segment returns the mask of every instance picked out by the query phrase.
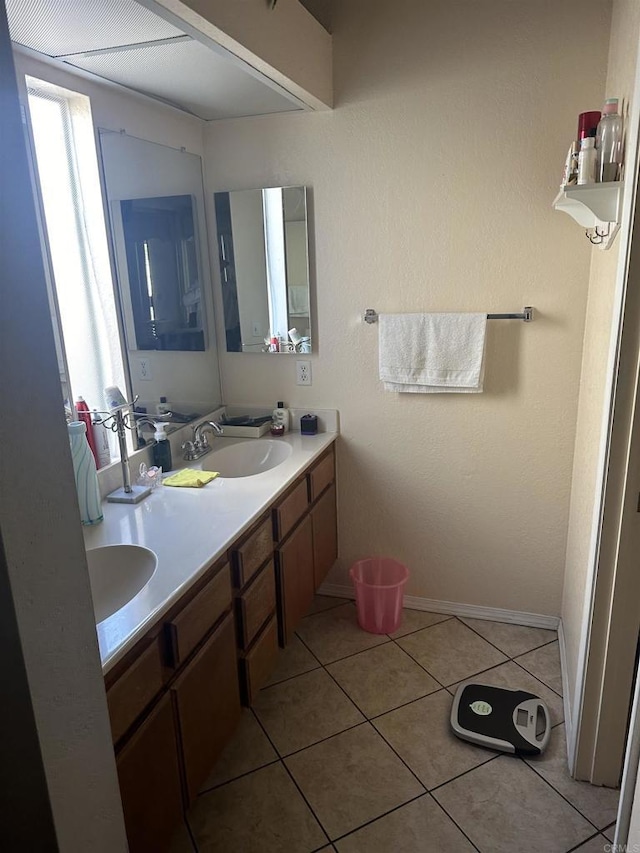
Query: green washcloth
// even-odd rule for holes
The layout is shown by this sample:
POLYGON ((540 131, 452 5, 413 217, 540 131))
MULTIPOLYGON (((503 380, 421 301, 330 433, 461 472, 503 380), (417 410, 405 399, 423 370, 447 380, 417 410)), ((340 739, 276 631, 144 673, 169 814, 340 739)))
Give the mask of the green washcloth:
POLYGON ((163 480, 163 484, 168 486, 200 488, 219 476, 217 472, 200 471, 192 469, 184 469, 163 480))

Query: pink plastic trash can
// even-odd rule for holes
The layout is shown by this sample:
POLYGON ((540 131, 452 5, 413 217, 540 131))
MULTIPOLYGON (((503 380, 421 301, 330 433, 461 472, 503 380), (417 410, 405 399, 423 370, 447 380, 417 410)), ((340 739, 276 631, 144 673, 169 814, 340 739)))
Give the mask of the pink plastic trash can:
POLYGON ((354 585, 359 625, 366 631, 378 634, 392 633, 399 628, 402 616, 403 590, 409 576, 408 568, 394 559, 386 557, 370 557, 354 563, 350 570, 350 576, 354 585))

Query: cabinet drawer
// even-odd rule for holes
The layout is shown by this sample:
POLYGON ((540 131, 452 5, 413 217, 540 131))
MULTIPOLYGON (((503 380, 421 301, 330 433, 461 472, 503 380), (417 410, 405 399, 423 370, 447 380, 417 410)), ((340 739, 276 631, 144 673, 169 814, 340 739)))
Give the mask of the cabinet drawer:
POLYGON ((312 469, 309 474, 310 492, 310 498, 312 502, 318 497, 335 478, 335 457, 333 447, 329 453, 318 462, 312 469))
POLYGON ((130 853, 156 853, 166 849, 170 838, 181 821, 183 812, 181 778, 171 702, 167 694, 118 754, 116 760, 126 831, 130 853))
POLYGON ((166 623, 168 641, 173 667, 184 661, 225 611, 230 607, 232 598, 229 565, 225 564, 215 575, 174 618, 166 623))
POLYGON ((252 705, 255 701, 261 688, 268 680, 275 668, 278 652, 278 638, 277 621, 274 614, 250 649, 240 660, 243 700, 247 705, 252 705))
POLYGON ((245 649, 249 646, 261 627, 270 615, 275 611, 276 603, 274 563, 272 559, 259 574, 253 580, 244 594, 236 599, 236 611, 238 619, 238 630, 241 649, 245 649))
POLYGON ((221 624, 199 650, 170 688, 173 699, 183 758, 183 774, 187 804, 193 802, 218 757, 233 734, 240 718, 241 711, 233 615, 229 613, 221 624))
POLYGON ((275 538, 278 542, 284 539, 285 537, 307 510, 309 504, 306 477, 296 485, 274 510, 274 524, 275 538))
POLYGON ((123 674, 107 691, 107 701, 111 724, 113 743, 118 741, 148 704, 155 698, 163 685, 163 671, 159 639, 156 637, 123 674))
POLYGON ((245 540, 241 545, 233 550, 234 578, 234 586, 238 589, 242 589, 264 563, 273 554, 273 540, 271 520, 267 517, 245 540))

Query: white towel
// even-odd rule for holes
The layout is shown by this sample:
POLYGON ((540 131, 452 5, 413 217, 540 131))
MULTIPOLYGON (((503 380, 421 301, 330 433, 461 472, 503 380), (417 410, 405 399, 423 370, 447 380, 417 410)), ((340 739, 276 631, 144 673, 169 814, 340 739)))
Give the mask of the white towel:
POLYGON ((380 378, 384 383, 385 390, 414 393, 481 393, 483 389, 485 336, 487 313, 436 313, 432 314, 413 314, 379 315, 379 358, 380 378))

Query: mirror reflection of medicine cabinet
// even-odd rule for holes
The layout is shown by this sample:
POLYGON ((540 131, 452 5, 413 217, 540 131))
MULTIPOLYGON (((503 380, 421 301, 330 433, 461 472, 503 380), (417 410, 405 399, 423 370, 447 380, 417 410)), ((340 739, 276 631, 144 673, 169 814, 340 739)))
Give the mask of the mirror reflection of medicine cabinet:
POLYGON ((305 186, 291 186, 214 193, 227 352, 312 352, 311 325, 307 192, 305 186))

